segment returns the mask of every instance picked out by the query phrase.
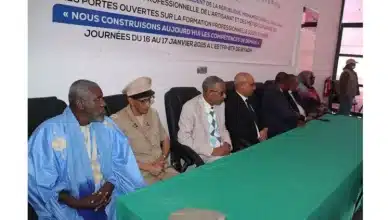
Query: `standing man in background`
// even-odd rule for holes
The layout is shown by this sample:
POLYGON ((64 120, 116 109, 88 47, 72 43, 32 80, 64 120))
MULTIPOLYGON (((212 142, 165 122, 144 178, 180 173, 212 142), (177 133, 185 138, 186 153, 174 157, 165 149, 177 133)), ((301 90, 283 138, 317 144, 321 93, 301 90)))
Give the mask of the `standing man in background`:
POLYGON ((223 103, 226 95, 226 88, 223 80, 216 76, 209 76, 204 80, 202 85, 203 93, 186 102, 183 107, 180 117, 179 123, 178 142, 191 148, 197 153, 198 153, 205 163, 211 162, 224 156, 229 155, 232 149, 230 137, 225 125, 225 107, 223 103))
POLYGON ((261 119, 261 113, 260 106, 256 97, 252 96, 256 87, 253 76, 248 73, 240 72, 235 76, 234 81, 235 91, 229 94, 225 102, 225 110, 226 126, 231 136, 233 147, 233 152, 241 150, 267 139, 268 128, 265 127, 263 122, 261 119))
POLYGON ((152 82, 151 78, 147 77, 140 77, 131 82, 123 89, 122 93, 128 96, 129 105, 115 114, 111 116, 115 122, 128 137, 134 152, 137 162, 146 181, 149 184, 172 177, 178 174, 172 167, 168 166, 167 160, 170 150, 170 140, 161 122, 157 111, 151 107, 154 101, 154 92, 151 88, 152 82))
POLYGON ((127 139, 111 119, 105 117, 105 104, 101 89, 96 83, 86 80, 78 80, 71 85, 69 92, 69 105, 62 114, 43 122, 33 133, 28 142, 28 199, 40 219, 73 220, 116 220, 116 200, 117 196, 130 193, 146 185, 145 184, 127 139))
POLYGON ((352 107, 355 96, 359 95, 359 89, 358 78, 357 74, 354 70, 356 67, 357 62, 353 59, 348 59, 339 80, 339 99, 340 101, 339 114, 344 115, 349 115, 352 107))

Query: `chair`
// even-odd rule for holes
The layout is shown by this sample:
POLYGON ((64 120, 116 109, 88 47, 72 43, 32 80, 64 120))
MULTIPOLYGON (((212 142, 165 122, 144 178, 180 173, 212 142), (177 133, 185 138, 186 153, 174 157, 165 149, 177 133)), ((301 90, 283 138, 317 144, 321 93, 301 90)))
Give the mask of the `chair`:
POLYGON ((122 94, 118 94, 116 95, 107 96, 103 97, 103 98, 106 104, 106 110, 107 116, 114 114, 124 108, 128 105, 128 100, 126 95, 122 94))
POLYGON ((183 105, 189 100, 200 94, 200 92, 194 87, 176 87, 170 89, 165 95, 164 99, 165 101, 165 105, 167 121, 171 144, 171 163, 174 168, 179 172, 185 172, 188 167, 194 164, 198 167, 204 164, 204 162, 198 154, 189 147, 181 144, 178 141, 177 135, 179 130, 178 124, 183 105), (181 164, 181 160, 185 161, 181 164))
POLYGON ((260 83, 254 83, 256 84, 256 88, 254 92, 255 95, 260 99, 262 98, 264 91, 265 88, 264 83, 258 82, 260 83))
POLYGON ((29 98, 28 101, 28 137, 30 137, 34 130, 44 121, 50 118, 58 115, 62 113, 67 106, 67 104, 63 101, 56 98, 58 97, 43 97, 41 98, 29 98))
POLYGON ((234 81, 226 81, 225 84, 227 93, 228 93, 234 90, 234 81))
MULTIPOLYGON (((262 106, 261 107, 262 103, 262 98, 264 93, 265 87, 263 83, 259 82, 260 83, 256 83, 256 88, 253 95, 254 95, 257 100, 259 104, 260 109, 258 110, 261 110, 262 106)), ((258 115, 259 118, 262 115, 258 115)), ((258 114, 260 114, 259 112, 258 114)))
MULTIPOLYGON (((58 115, 63 112, 67 105, 64 101, 60 100, 55 97, 44 97, 40 98, 28 98, 28 135, 29 138, 36 128, 43 122, 48 119, 58 115)), ((28 220, 38 220, 38 217, 33 208, 29 203, 28 206, 28 220)))
POLYGON ((235 88, 234 81, 227 81, 225 82, 226 90, 226 98, 228 98, 229 97, 231 93, 235 92, 235 88))
POLYGON ((266 80, 264 83, 264 88, 268 88, 273 85, 275 84, 275 80, 266 80))

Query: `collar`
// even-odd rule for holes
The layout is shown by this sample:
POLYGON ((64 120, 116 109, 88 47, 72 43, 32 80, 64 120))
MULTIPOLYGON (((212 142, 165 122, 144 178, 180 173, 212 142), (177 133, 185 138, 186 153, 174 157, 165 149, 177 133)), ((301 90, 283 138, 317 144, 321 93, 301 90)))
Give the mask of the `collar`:
MULTIPOLYGON (((129 104, 126 108, 127 113, 130 120, 134 123, 141 127, 146 125, 148 126, 149 124, 150 118, 149 114, 150 116, 152 109, 150 108, 147 114, 142 114, 139 116, 135 116, 129 104), (140 116, 143 119, 142 124, 138 119, 140 116)), ((134 125, 132 125, 135 127, 138 127, 134 125)))
POLYGON ((201 98, 204 104, 205 109, 208 110, 210 110, 214 107, 212 106, 204 99, 203 95, 202 94, 201 97, 201 98))
POLYGON ((238 92, 236 91, 237 94, 242 98, 245 103, 246 101, 248 98, 249 97, 246 97, 238 92))

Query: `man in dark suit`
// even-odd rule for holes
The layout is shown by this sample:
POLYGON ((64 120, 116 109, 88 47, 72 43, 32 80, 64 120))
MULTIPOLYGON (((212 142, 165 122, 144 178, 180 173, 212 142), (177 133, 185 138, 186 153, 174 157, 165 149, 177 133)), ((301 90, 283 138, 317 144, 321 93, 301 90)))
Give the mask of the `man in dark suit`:
POLYGON ((238 151, 253 145, 259 142, 267 139, 268 128, 265 128, 260 117, 261 117, 258 100, 253 94, 256 87, 254 80, 251 74, 242 72, 236 75, 234 81, 234 90, 229 93, 225 102, 225 112, 226 126, 230 134, 234 152, 238 151))
POLYGON ((279 72, 276 77, 274 85, 271 86, 265 90, 262 101, 262 111, 266 126, 269 128, 268 137, 270 138, 287 131, 295 128, 301 124, 300 119, 300 115, 293 110, 285 96, 284 91, 289 91, 288 80, 288 74, 284 72, 279 72))
POLYGON ((284 91, 283 92, 292 109, 298 114, 300 115, 300 120, 302 121, 306 121, 307 116, 306 111, 303 106, 302 101, 297 91, 298 86, 299 84, 297 76, 293 74, 288 74, 287 79, 287 81, 288 89, 284 91))

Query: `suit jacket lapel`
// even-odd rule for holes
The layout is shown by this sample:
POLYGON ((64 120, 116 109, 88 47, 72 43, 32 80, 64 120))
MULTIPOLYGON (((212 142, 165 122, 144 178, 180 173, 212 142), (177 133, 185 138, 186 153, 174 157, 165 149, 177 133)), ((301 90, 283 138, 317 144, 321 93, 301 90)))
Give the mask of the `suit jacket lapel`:
POLYGON ((298 112, 299 111, 297 106, 291 96, 288 92, 283 92, 283 93, 287 100, 289 104, 290 108, 296 112, 298 112))
POLYGON ((247 110, 247 117, 251 118, 249 119, 252 120, 253 120, 253 118, 251 116, 252 112, 250 111, 253 111, 254 120, 256 121, 254 121, 258 128, 260 129, 259 120, 257 113, 257 106, 254 105, 256 104, 252 102, 253 96, 249 98, 248 97, 248 101, 250 105, 251 106, 247 106, 244 100, 243 101, 241 97, 239 97, 240 99, 241 105, 243 105, 242 108, 246 108, 247 110), (249 109, 250 108, 252 109, 249 109))
POLYGON ((204 103, 203 99, 202 94, 199 96, 197 109, 199 114, 200 114, 201 122, 200 122, 203 126, 206 133, 209 134, 209 123, 207 119, 207 115, 205 111, 204 103))
POLYGON ((222 123, 221 112, 220 113, 221 109, 222 111, 221 106, 215 106, 214 108, 215 110, 217 122, 219 133, 222 139, 222 125, 221 127, 222 123))

